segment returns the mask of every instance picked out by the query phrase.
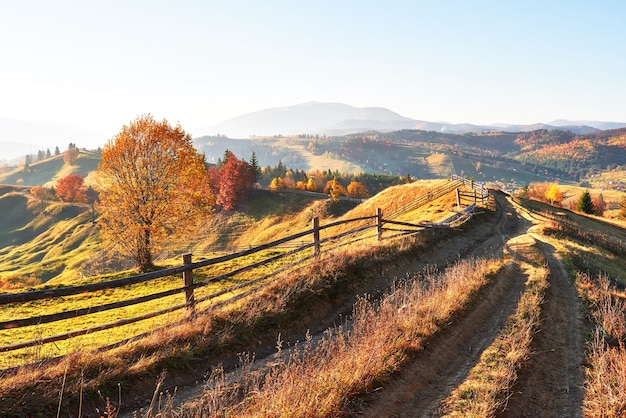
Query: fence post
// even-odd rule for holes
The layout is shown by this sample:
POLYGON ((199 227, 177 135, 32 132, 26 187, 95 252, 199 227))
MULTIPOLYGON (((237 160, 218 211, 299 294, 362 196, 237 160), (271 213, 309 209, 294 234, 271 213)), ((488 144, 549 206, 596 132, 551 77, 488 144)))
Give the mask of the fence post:
MULTIPOLYGON (((196 316, 195 306, 195 302, 193 284, 193 269, 183 270, 183 275, 185 290, 187 309, 189 314, 192 318, 196 316)), ((188 265, 192 263, 192 253, 184 253, 183 256, 183 264, 188 265)))
POLYGON ((383 224, 382 220, 382 209, 377 207, 376 211, 377 227, 377 241, 381 242, 382 238, 382 234, 383 230, 382 228, 383 224))
POLYGON ((319 217, 315 217, 314 219, 313 217, 313 230, 314 252, 314 256, 319 257, 320 253, 320 238, 319 221, 319 217))

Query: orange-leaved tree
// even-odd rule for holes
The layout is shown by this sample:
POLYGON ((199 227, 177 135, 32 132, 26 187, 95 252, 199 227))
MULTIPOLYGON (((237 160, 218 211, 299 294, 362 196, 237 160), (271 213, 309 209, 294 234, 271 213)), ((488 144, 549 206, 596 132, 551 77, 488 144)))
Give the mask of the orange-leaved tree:
POLYGON ((329 180, 324 188, 324 193, 328 193, 333 201, 338 201, 340 198, 340 196, 347 196, 347 191, 335 177, 333 180, 329 180))
POLYGON ((353 198, 357 198, 361 199, 368 198, 369 194, 365 185, 357 181, 352 181, 347 187, 347 191, 348 197, 353 198))
POLYGON ((41 208, 41 212, 44 213, 44 204, 46 199, 54 199, 55 193, 53 189, 46 188, 42 186, 33 186, 31 189, 31 194, 35 197, 40 200, 41 208))
POLYGON ((71 174, 58 180, 55 187, 56 194, 62 201, 69 202, 86 202, 86 197, 84 191, 84 177, 78 174, 71 174))
POLYGON ((173 127, 165 120, 157 121, 150 115, 143 115, 126 126, 104 146, 99 167, 98 187, 100 192, 101 230, 103 239, 133 257, 140 271, 149 271, 153 266, 153 253, 158 250, 169 235, 194 231, 204 215, 210 213, 215 203, 203 155, 198 154, 192 143, 191 138, 179 125, 173 127))

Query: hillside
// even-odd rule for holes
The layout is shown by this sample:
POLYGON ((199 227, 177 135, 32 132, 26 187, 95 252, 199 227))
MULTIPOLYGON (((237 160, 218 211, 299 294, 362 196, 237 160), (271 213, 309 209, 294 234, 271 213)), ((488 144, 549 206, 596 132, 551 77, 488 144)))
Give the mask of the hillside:
MULTIPOLYGON (((44 214, 37 200, 29 199, 24 189, 5 187, 0 200, 0 212, 4 214, 0 219, 0 282, 38 281, 51 284, 67 284, 80 282, 84 280, 97 280, 98 275, 113 272, 131 267, 130 261, 111 253, 101 246, 97 226, 92 224, 89 208, 59 203, 46 204, 44 214)), ((214 214, 194 236, 180 239, 173 236, 156 257, 159 262, 166 265, 179 262, 179 254, 186 251, 192 251, 196 257, 208 257, 216 254, 248 248, 252 245, 260 245, 310 228, 312 219, 317 215, 323 224, 339 219, 345 214, 353 217, 374 215, 378 206, 386 213, 392 213, 409 201, 414 194, 426 193, 429 188, 442 180, 429 180, 389 188, 353 210, 359 203, 346 200, 334 202, 323 195, 258 190, 236 211, 221 212, 214 214)), ((449 197, 443 210, 441 201, 432 201, 430 210, 421 208, 419 217, 412 213, 405 215, 414 221, 438 221, 452 214, 453 197, 449 197)))
POLYGON ((84 177, 86 184, 93 184, 92 176, 97 169, 100 157, 97 153, 85 150, 80 150, 76 161, 71 165, 66 165, 62 154, 32 163, 26 172, 22 166, 0 175, 0 184, 32 186, 40 185, 47 187, 53 187, 56 180, 65 176, 76 173, 84 177))
MULTIPOLYGON (((373 173, 421 179, 442 178, 457 174, 494 184, 503 189, 517 189, 529 183, 558 180, 562 183, 589 183, 601 173, 618 172, 626 167, 626 127, 580 135, 567 131, 542 129, 529 132, 506 132, 494 131, 462 134, 419 130, 402 130, 383 133, 374 131, 358 134, 334 136, 324 136, 304 134, 295 136, 256 137, 249 139, 234 139, 223 136, 200 137, 194 139, 194 146, 205 155, 208 163, 216 163, 227 149, 244 159, 248 159, 255 153, 260 167, 275 166, 281 163, 288 168, 307 171, 318 170, 345 173, 373 173)), ((88 184, 92 182, 92 174, 98 163, 98 153, 81 150, 78 160, 71 166, 64 166, 61 156, 52 157, 32 164, 27 172, 19 168, 0 174, 0 184, 25 185, 53 185, 55 180, 70 173, 78 173, 85 176, 88 184)), ((608 189, 622 190, 626 187, 618 174, 616 179, 607 184, 608 189)), ((264 177, 261 181, 266 187, 273 179, 264 177)))
MULTIPOLYGON (((586 312, 580 304, 597 286, 594 276, 602 271, 614 283, 624 283, 624 228, 543 204, 494 192, 495 211, 487 209, 457 230, 432 230, 413 239, 350 246, 346 252, 324 258, 300 274, 291 274, 247 300, 238 298, 232 308, 199 317, 167 331, 173 334, 155 333, 144 342, 121 347, 110 356, 104 353, 76 353, 69 362, 19 375, 6 374, 0 384, 0 396, 16 401, 0 405, 0 412, 37 411, 59 404, 59 386, 65 388, 61 407, 68 416, 74 416, 81 401, 84 412, 102 408, 103 400, 95 395, 99 390, 117 406, 117 390, 123 391, 123 416, 133 417, 133 411, 148 408, 157 375, 167 369, 158 389, 175 397, 158 406, 161 415, 176 410, 192 415, 217 409, 238 416, 253 416, 260 411, 274 411, 276 405, 304 416, 364 415, 371 416, 411 415, 418 410, 431 417, 434 411, 453 410, 462 416, 534 415, 585 416, 581 411, 603 410, 617 404, 590 389, 597 384, 590 376, 612 379, 598 368, 612 357, 591 361, 603 352, 585 340, 591 323, 595 328, 598 312, 586 312), (271 379, 260 385, 256 371, 270 373, 271 379), (232 395, 244 386, 246 401, 232 395), (255 353, 255 359, 250 358, 240 353, 255 353), (33 393, 37 393, 37 402, 30 402, 33 393), (325 413, 314 415, 323 406, 325 413)), ((386 213, 407 205, 413 196, 425 193, 433 184, 416 183, 390 188, 374 198, 351 209, 343 206, 325 221, 369 215, 374 207, 383 206, 386 213)), ((284 216, 285 224, 271 232, 274 237, 306 225, 306 211, 318 208, 322 201, 284 201, 287 207, 300 207, 284 216)), ((455 199, 444 197, 407 214, 407 219, 444 216, 455 199)), ((259 206, 248 214, 251 235, 268 226, 257 222, 276 211, 259 206)), ((608 341, 605 350, 619 350, 621 346, 608 341)), ((281 194, 281 199, 297 199, 296 194, 281 194)))
POLYGON ((45 282, 53 279, 58 282, 73 281, 80 277, 83 268, 98 246, 98 236, 96 227, 92 223, 88 208, 55 203, 46 205, 45 212, 41 213, 41 207, 38 201, 30 199, 21 192, 4 190, 8 192, 0 195, 0 211, 3 215, 0 219, 0 284, 9 282, 18 283, 23 280, 30 283, 34 281, 45 282))

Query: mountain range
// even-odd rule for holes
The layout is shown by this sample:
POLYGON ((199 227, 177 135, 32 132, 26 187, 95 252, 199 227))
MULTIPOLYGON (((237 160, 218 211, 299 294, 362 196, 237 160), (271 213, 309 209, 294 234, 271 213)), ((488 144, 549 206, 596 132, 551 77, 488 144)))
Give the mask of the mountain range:
POLYGON ((617 122, 556 120, 552 122, 527 125, 503 124, 482 125, 424 121, 409 118, 385 108, 377 107, 369 107, 359 108, 340 103, 312 102, 297 105, 267 109, 242 115, 203 129, 199 133, 211 135, 219 134, 234 138, 247 138, 251 136, 264 136, 309 134, 342 135, 366 131, 388 132, 408 129, 454 133, 497 131, 526 132, 540 129, 555 130, 568 130, 578 134, 586 134, 608 129, 626 127, 626 123, 617 122))
MULTIPOLYGON (((354 107, 344 103, 311 102, 290 106, 266 109, 242 115, 202 129, 193 129, 194 137, 222 135, 232 138, 246 138, 257 136, 295 135, 302 134, 337 136, 368 131, 389 132, 403 130, 418 130, 445 133, 474 133, 500 131, 513 132, 527 132, 540 129, 555 130, 569 130, 576 134, 587 134, 603 130, 626 127, 626 123, 616 122, 556 120, 552 122, 527 125, 504 124, 482 125, 424 121, 408 118, 386 108, 378 107, 354 107)), ((36 154, 39 150, 52 149, 57 145, 63 151, 71 141, 80 147, 95 148, 105 142, 92 132, 71 128, 64 128, 18 120, 0 118, 0 161, 13 161, 22 160, 25 154, 36 154)))

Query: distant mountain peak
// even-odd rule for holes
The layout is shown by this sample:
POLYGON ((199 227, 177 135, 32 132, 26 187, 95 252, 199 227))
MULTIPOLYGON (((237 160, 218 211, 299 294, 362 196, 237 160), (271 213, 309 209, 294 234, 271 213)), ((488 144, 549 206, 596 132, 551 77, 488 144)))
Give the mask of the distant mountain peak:
POLYGON ((408 129, 456 133, 494 131, 505 131, 516 132, 540 129, 555 130, 569 130, 577 134, 591 133, 600 130, 613 129, 626 126, 626 123, 557 120, 549 123, 538 123, 530 125, 510 124, 477 125, 469 124, 455 124, 443 122, 430 122, 411 119, 384 107, 356 107, 336 102, 310 101, 296 105, 264 109, 239 116, 202 130, 201 134, 220 134, 235 138, 246 138, 252 136, 262 136, 308 134, 343 135, 353 133, 369 131, 387 132, 408 129))

